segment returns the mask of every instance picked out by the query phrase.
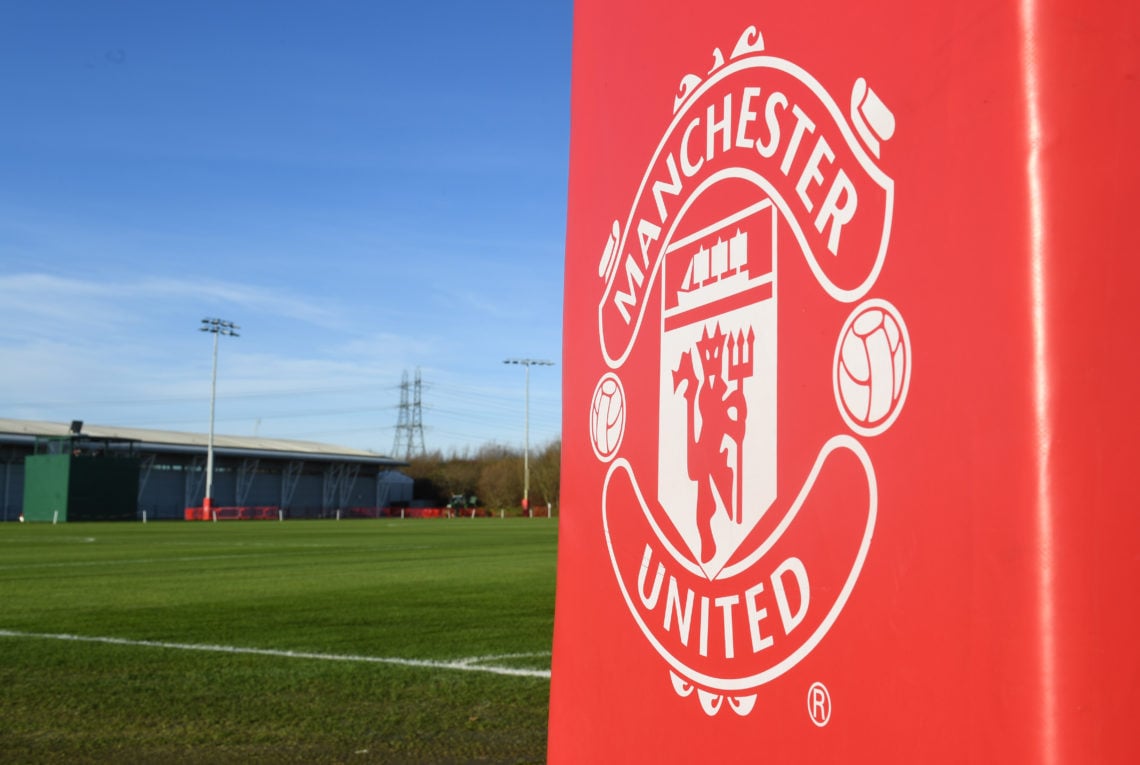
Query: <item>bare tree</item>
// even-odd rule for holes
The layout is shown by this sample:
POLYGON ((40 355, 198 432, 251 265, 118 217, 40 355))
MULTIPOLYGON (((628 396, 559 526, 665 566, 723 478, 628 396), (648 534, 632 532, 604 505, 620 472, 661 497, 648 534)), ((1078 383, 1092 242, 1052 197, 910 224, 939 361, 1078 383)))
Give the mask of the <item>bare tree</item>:
POLYGON ((521 455, 505 450, 498 457, 487 459, 483 462, 478 483, 478 493, 485 506, 491 509, 511 509, 519 506, 523 492, 523 463, 521 455))
POLYGON ((545 504, 552 512, 559 499, 560 483, 560 472, 561 440, 555 440, 546 446, 531 462, 531 478, 532 486, 543 499, 545 504))

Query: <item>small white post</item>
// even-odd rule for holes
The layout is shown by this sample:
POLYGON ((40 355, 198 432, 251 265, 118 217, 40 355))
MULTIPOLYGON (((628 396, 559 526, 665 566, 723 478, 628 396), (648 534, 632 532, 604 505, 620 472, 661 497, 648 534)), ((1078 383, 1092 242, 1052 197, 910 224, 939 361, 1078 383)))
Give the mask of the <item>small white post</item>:
POLYGON ((145 525, 147 522, 147 511, 144 509, 142 512, 142 523, 145 525))
POLYGON ((216 523, 218 518, 217 519, 217 514, 216 510, 212 512, 212 519, 214 523, 216 523))
POLYGON ((476 512, 473 508, 471 511, 471 517, 473 520, 476 516, 476 512))
POLYGON ((504 519, 505 517, 505 512, 502 508, 500 511, 500 519, 504 519))
POLYGON ((53 511, 53 525, 56 525, 58 520, 58 510, 54 510, 56 511, 53 511))
POLYGON ((402 507, 401 509, 401 516, 400 514, 401 519, 404 519, 405 517, 405 511, 402 507))
POLYGON ((336 515, 336 520, 339 521, 341 520, 341 510, 337 508, 336 515))
POLYGON ((528 518, 533 518, 533 509, 529 509, 528 507, 528 518))
POLYGON ((283 522, 284 516, 283 509, 279 509, 278 516, 279 514, 279 522, 283 522))

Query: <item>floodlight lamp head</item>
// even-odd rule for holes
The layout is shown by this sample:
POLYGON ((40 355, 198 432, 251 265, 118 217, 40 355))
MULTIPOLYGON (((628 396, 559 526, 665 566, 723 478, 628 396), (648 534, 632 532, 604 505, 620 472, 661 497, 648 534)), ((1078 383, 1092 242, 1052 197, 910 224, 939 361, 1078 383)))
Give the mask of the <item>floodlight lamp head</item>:
POLYGON ((235 323, 217 318, 205 318, 201 320, 200 331, 235 337, 239 336, 236 330, 241 328, 235 323))

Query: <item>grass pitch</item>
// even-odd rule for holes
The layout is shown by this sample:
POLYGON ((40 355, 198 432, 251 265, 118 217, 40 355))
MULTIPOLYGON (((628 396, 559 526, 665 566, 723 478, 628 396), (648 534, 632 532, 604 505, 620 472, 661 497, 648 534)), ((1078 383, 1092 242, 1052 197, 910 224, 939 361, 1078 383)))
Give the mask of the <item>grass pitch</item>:
POLYGON ((541 762, 544 758, 558 522, 545 519, 412 520, 109 524, 0 524, 0 762, 331 762, 354 763, 541 762))

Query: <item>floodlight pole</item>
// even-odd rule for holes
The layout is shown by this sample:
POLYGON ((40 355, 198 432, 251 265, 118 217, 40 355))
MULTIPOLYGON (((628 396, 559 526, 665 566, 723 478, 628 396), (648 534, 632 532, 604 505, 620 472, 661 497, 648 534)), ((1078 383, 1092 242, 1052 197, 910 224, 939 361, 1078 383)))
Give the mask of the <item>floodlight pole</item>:
POLYGON ((231 322, 216 318, 203 318, 201 322, 200 331, 214 334, 213 345, 210 410, 210 420, 208 436, 205 494, 203 502, 204 520, 209 520, 212 510, 212 488, 213 482, 214 448, 215 405, 216 397, 216 381, 219 335, 238 337, 236 330, 241 328, 231 322))
POLYGON ((502 363, 509 364, 522 365, 526 368, 525 377, 524 437, 524 486, 523 509, 529 513, 530 509, 529 500, 529 371, 531 366, 554 366, 552 361, 525 358, 527 359, 507 359, 502 363))

